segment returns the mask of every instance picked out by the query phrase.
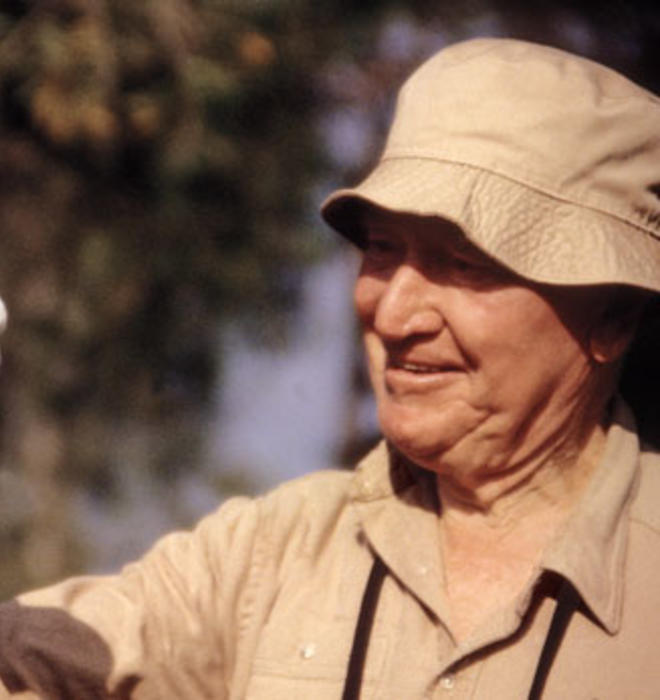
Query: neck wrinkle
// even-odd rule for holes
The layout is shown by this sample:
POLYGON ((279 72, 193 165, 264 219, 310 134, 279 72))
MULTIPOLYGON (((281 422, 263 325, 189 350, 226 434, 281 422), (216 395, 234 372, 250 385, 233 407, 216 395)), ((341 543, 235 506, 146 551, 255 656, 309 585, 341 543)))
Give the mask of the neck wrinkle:
POLYGON ((519 467, 496 474, 472 488, 468 488, 440 474, 436 475, 436 489, 445 522, 479 522, 495 529, 502 526, 515 527, 519 520, 544 511, 569 511, 584 490, 602 454, 605 442, 605 428, 598 424, 583 443, 581 448, 564 446, 555 450, 548 455, 538 456, 519 467))

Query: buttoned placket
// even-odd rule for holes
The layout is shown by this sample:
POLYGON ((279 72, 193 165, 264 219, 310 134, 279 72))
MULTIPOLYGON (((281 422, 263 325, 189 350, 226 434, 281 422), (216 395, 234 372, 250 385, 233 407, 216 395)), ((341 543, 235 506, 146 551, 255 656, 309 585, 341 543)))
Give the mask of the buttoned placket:
MULTIPOLYGON (((479 651, 514 634, 521 624, 524 612, 528 609, 534 590, 534 586, 531 580, 528 588, 523 592, 508 606, 493 616, 481 630, 465 643, 457 645, 452 641, 450 631, 442 621, 444 616, 437 616, 435 621, 437 645, 437 674, 430 690, 431 698, 452 698, 461 700, 474 697, 485 661, 476 657, 479 651)), ((418 564, 411 571, 400 573, 395 569, 389 573, 411 583, 409 589, 413 599, 419 600, 420 596, 415 591, 426 591, 429 585, 437 586, 438 594, 441 602, 441 579, 436 572, 434 582, 428 579, 434 575, 432 564, 418 564)))

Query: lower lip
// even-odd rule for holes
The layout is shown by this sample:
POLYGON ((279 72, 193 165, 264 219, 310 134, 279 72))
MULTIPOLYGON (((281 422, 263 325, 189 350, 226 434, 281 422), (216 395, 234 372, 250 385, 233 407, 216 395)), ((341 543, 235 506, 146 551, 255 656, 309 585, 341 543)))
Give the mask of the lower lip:
POLYGON ((453 369, 440 370, 421 373, 394 367, 388 367, 385 371, 385 383, 388 388, 395 391, 417 391, 428 390, 445 386, 457 380, 463 373, 462 371, 453 369))

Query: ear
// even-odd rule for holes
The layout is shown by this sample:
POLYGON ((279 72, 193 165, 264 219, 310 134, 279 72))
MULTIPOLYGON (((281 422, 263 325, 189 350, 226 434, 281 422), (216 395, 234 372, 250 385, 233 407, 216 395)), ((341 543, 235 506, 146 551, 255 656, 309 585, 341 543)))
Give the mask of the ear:
POLYGON ((595 319, 589 337, 589 351, 593 360, 599 364, 606 364, 616 362, 623 358, 636 333, 638 323, 644 307, 644 299, 638 295, 622 294, 612 297, 604 306, 595 319))

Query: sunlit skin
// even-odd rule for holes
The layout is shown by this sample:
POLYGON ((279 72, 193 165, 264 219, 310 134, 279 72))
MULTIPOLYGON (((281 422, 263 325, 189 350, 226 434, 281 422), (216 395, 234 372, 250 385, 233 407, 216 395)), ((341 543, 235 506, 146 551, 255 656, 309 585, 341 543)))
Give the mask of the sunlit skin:
POLYGON ((604 404, 595 387, 604 383, 598 375, 603 363, 595 359, 589 338, 599 312, 592 295, 539 286, 523 281, 472 246, 453 225, 438 219, 379 213, 375 209, 365 218, 366 244, 353 298, 362 324, 371 378, 376 397, 380 424, 385 436, 406 457, 453 483, 455 492, 489 503, 529 476, 530 472, 550 459, 571 459, 600 417, 604 404))
POLYGON ((628 335, 608 326, 604 290, 553 288, 524 281, 470 244, 458 229, 444 220, 400 215, 370 210, 364 219, 365 245, 354 297, 361 324, 381 428, 391 445, 406 458, 436 473, 442 513, 444 587, 449 603, 451 629, 456 639, 468 637, 490 613, 521 590, 533 572, 541 552, 561 526, 596 466, 604 441, 605 408, 615 383, 615 365, 625 348, 628 335))

